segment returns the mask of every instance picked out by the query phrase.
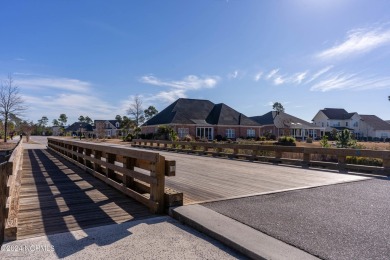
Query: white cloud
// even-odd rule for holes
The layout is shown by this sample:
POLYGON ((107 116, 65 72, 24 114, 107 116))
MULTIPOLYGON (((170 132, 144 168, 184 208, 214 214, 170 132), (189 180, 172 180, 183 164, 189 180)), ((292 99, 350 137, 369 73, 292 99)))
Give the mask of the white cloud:
POLYGON ((182 80, 177 81, 167 80, 162 80, 156 77, 150 75, 141 77, 140 82, 144 83, 158 86, 169 87, 170 89, 160 92, 152 96, 145 97, 145 102, 158 101, 165 103, 171 103, 179 98, 183 98, 187 97, 186 92, 192 90, 198 90, 208 88, 212 88, 216 86, 221 79, 217 76, 210 76, 200 77, 192 75, 187 76, 182 80))
POLYGON ((233 70, 233 72, 228 74, 228 78, 231 79, 236 79, 238 77, 239 73, 236 69, 234 72, 233 70))
POLYGON ((374 76, 366 77, 359 76, 356 74, 352 74, 340 73, 336 74, 330 75, 325 79, 313 85, 310 89, 312 91, 320 91, 324 92, 334 90, 367 90, 382 89, 386 89, 390 88, 390 77, 383 77, 379 78, 374 76))
POLYGON ((322 69, 316 73, 307 81, 305 82, 308 83, 309 83, 313 81, 330 70, 333 68, 333 65, 329 65, 331 66, 328 66, 322 69))
POLYGON ((270 79, 276 75, 279 71, 279 69, 274 69, 265 77, 268 79, 270 79))
POLYGON ((42 76, 30 74, 15 73, 15 82, 20 88, 41 89, 58 89, 75 92, 84 93, 90 90, 92 86, 92 84, 88 82, 76 79, 48 76, 42 76))
POLYGON ((308 73, 307 71, 305 72, 298 73, 294 75, 292 80, 294 83, 301 84, 301 83, 306 77, 308 73))
POLYGON ((261 72, 260 70, 256 75, 255 73, 254 80, 255 82, 256 80, 256 82, 260 80, 263 74, 262 70, 261 72))
POLYGON ((204 77, 202 78, 197 76, 191 75, 187 76, 182 80, 178 81, 162 80, 156 77, 149 75, 151 76, 145 76, 141 77, 140 81, 143 83, 159 86, 164 86, 171 87, 177 89, 192 90, 196 90, 204 88, 212 88, 218 83, 220 79, 218 76, 204 77))
POLYGON ((327 59, 341 57, 345 57, 349 56, 368 52, 381 46, 390 43, 390 30, 381 28, 360 28, 348 32, 345 41, 321 52, 316 57, 323 59, 327 59))
POLYGON ((50 96, 39 96, 23 95, 26 104, 29 108, 25 116, 30 119, 37 119, 44 115, 48 117, 51 122, 54 118, 58 118, 61 113, 65 113, 68 117, 68 124, 77 121, 78 116, 83 115, 91 117, 93 119, 102 119, 113 118, 118 110, 116 106, 111 105, 98 97, 87 94, 67 93, 62 93, 50 96))
POLYGON ((281 76, 276 76, 273 81, 275 85, 279 85, 284 83, 285 82, 285 78, 284 80, 281 76))

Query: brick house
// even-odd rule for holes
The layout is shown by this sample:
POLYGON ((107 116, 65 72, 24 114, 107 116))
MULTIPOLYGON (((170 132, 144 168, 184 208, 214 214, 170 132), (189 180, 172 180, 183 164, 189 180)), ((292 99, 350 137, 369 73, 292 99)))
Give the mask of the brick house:
POLYGON ((324 127, 320 127, 306 121, 283 112, 271 111, 261 116, 256 116, 249 118, 262 125, 260 135, 272 134, 277 138, 281 136, 291 136, 303 140, 308 137, 315 138, 321 138, 324 133, 325 129, 324 127))
POLYGON ((256 122, 223 103, 215 104, 208 100, 204 100, 180 98, 145 123, 141 127, 141 133, 145 134, 152 133, 156 133, 159 126, 171 126, 177 133, 180 139, 188 135, 200 138, 206 138, 210 141, 218 137, 216 136, 225 137, 231 139, 251 137, 255 138, 259 136, 261 126, 256 122))
POLYGON ((116 120, 94 120, 94 132, 96 136, 103 137, 116 137, 121 135, 120 128, 120 123, 116 120))

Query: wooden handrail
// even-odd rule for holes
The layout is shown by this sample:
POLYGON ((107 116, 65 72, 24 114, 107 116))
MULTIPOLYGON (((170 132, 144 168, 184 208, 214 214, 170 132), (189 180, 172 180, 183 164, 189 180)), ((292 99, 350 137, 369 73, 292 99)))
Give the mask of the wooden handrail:
POLYGON ((0 164, 0 245, 4 241, 16 240, 17 224, 17 217, 19 206, 19 197, 21 177, 22 157, 23 148, 22 147, 22 140, 20 140, 14 149, 6 156, 7 159, 8 160, 0 164))
POLYGON ((165 157, 153 152, 138 151, 127 147, 112 146, 105 144, 98 144, 79 141, 67 140, 60 138, 48 137, 48 148, 58 153, 64 157, 108 184, 116 189, 149 207, 152 213, 162 213, 164 209, 165 176, 172 176, 171 166, 175 166, 175 161, 166 161, 165 157))
POLYGON ((135 147, 169 150, 217 156, 226 156, 230 158, 245 158, 251 160, 255 160, 266 161, 276 163, 285 163, 298 164, 304 166, 320 166, 330 168, 359 170, 384 174, 390 174, 390 151, 384 150, 355 149, 337 148, 315 148, 287 146, 264 145, 250 144, 218 143, 194 142, 152 140, 136 139, 131 143, 135 147), (350 164, 346 164, 346 160, 347 156, 365 157, 372 158, 378 158, 383 160, 382 167, 350 164), (337 163, 331 162, 326 162, 312 158, 317 155, 322 156, 330 155, 337 158, 337 163), (293 159, 286 156, 289 153, 297 154, 298 159, 293 159))

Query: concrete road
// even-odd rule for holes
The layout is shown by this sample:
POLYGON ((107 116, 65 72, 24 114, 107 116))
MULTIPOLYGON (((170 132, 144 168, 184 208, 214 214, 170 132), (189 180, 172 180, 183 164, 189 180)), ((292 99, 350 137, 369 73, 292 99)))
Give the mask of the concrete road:
POLYGON ((48 140, 47 141, 47 136, 31 136, 30 139, 32 141, 39 144, 47 146, 48 140))

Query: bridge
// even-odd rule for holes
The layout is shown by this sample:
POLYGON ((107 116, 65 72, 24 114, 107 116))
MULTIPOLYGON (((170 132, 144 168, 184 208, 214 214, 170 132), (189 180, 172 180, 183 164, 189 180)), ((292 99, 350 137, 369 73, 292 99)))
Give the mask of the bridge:
POLYGON ((6 240, 21 239, 94 227, 145 219, 166 212, 168 207, 178 202, 178 197, 183 194, 182 203, 186 205, 248 197, 263 194, 357 181, 367 179, 364 175, 341 174, 337 171, 312 169, 286 165, 278 165, 190 154, 148 150, 111 144, 96 144, 75 140, 52 138, 48 150, 45 144, 22 144, 20 161, 23 163, 17 166, 17 158, 10 159, 14 168, 19 167, 11 176, 15 187, 8 190, 9 200, 18 199, 17 206, 8 201, 6 215, 2 216, 5 221, 5 232, 4 236, 6 240))

